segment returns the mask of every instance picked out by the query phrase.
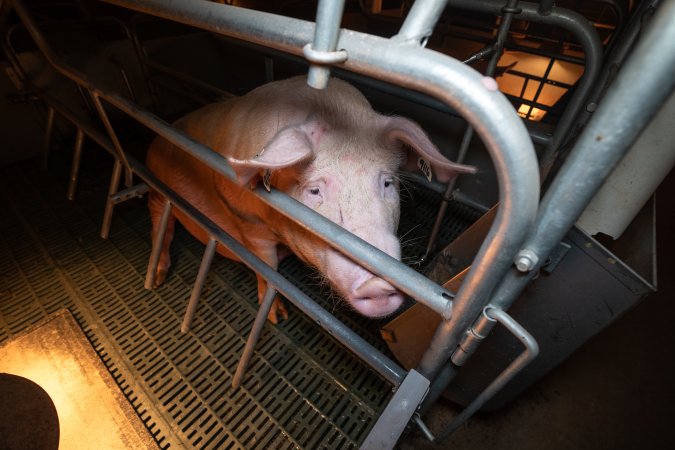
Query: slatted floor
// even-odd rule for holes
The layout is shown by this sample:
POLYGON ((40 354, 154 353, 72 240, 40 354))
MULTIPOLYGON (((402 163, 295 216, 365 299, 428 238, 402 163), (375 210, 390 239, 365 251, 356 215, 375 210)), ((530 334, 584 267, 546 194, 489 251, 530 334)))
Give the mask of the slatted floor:
MULTIPOLYGON (((134 200, 117 207, 109 240, 98 237, 109 171, 102 157, 89 157, 83 164, 77 200, 73 204, 65 199, 68 155, 55 155, 48 173, 39 172, 36 159, 0 168, 0 344, 54 311, 68 308, 161 448, 290 448, 356 448, 390 398, 392 388, 298 311, 291 309, 291 318, 278 326, 266 325, 242 387, 234 392, 229 385, 257 309, 255 276, 241 265, 217 256, 207 280, 191 333, 180 334, 180 323, 204 247, 179 228, 172 248, 173 270, 164 286, 154 291, 144 290, 143 284, 150 248, 149 236, 150 224, 144 200, 134 200)), ((282 264, 281 272, 377 347, 386 350, 378 335, 379 323, 355 315, 317 283, 315 275, 292 258, 282 264)), ((420 253, 424 243, 421 238, 434 216, 431 195, 407 198, 401 230, 414 230, 405 237, 407 258, 420 253)), ((442 238, 448 241, 478 217, 474 211, 453 205, 451 222, 442 238)))

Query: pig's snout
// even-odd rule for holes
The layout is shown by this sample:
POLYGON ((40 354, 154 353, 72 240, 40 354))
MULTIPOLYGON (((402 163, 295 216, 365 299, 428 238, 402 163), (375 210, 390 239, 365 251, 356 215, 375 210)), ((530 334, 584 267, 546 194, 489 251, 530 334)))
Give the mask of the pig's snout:
POLYGON ((366 316, 375 318, 388 316, 397 310, 401 305, 403 301, 403 296, 398 290, 386 281, 377 277, 371 277, 353 289, 349 296, 349 300, 352 305, 357 311, 366 316))

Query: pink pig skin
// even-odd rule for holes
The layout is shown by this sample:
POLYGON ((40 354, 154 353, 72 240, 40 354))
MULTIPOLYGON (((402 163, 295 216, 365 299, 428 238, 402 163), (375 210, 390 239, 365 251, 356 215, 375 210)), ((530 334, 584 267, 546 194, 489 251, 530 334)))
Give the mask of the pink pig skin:
MULTIPOLYGON (((460 173, 473 173, 474 168, 453 163, 442 156, 418 125, 404 118, 383 116, 375 112, 360 92, 343 81, 332 79, 325 91, 318 91, 307 86, 303 76, 264 85, 241 97, 206 106, 178 120, 174 125, 227 158, 237 173, 238 182, 230 181, 163 139, 157 138, 150 147, 146 164, 161 180, 273 268, 291 251, 304 261, 318 269, 355 310, 368 317, 383 317, 391 314, 402 304, 403 296, 391 284, 365 270, 302 227, 261 202, 250 192, 250 188, 258 183, 265 170, 270 169, 272 185, 395 258, 400 260, 400 245, 396 236, 400 210, 397 172, 402 166, 415 167, 419 156, 428 160, 438 181, 446 181, 460 173)), ((164 282, 170 265, 169 247, 173 237, 175 219, 204 244, 209 239, 204 231, 174 207, 163 245, 156 276, 155 288, 164 282)), ((165 201, 157 192, 151 191, 148 199, 154 237, 165 201)), ((282 303, 276 300, 268 319, 276 324, 278 316, 289 317, 282 303)), ((258 276, 258 296, 260 301, 266 289, 266 282, 258 276)), ((225 247, 217 246, 218 252, 225 257, 237 260, 225 247)))

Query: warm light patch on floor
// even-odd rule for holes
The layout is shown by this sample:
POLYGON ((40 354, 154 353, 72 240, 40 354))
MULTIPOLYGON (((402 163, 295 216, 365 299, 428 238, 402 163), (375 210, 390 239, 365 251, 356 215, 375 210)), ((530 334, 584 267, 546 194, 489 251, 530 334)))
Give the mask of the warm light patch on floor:
POLYGON ((60 427, 60 448, 69 450, 86 449, 157 449, 156 444, 119 389, 70 313, 65 309, 43 320, 27 332, 16 337, 0 347, 0 371, 28 378, 42 387, 50 396, 57 410, 60 427))

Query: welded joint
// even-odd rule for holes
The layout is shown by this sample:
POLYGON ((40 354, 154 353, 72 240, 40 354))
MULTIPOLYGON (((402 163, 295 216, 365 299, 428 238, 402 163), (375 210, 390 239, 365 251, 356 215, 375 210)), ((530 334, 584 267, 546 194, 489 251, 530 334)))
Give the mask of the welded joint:
POLYGON ((515 258, 514 262, 518 270, 525 273, 531 271, 536 266, 539 261, 539 256, 533 251, 529 249, 521 249, 518 253, 515 258))

